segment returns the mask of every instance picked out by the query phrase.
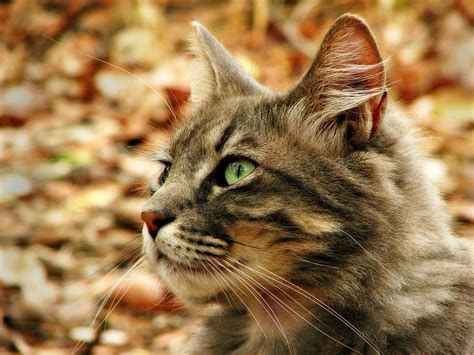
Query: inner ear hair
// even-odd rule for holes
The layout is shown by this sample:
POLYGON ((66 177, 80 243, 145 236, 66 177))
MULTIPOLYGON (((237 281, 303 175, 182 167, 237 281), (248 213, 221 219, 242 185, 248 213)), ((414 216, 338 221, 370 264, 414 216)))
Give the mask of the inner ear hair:
POLYGON ((348 146, 359 146, 377 135, 380 130, 386 102, 385 74, 385 66, 375 41, 374 37, 365 21, 356 15, 347 14, 338 18, 325 36, 313 63, 295 88, 289 92, 288 99, 293 106, 302 100, 306 103, 306 116, 304 125, 312 128, 313 134, 322 134, 326 130, 330 144, 346 146, 331 147, 332 151, 347 150, 348 146))
POLYGON ((370 139, 371 129, 368 124, 368 120, 363 116, 366 114, 363 107, 359 106, 339 114, 337 119, 340 125, 343 125, 345 132, 344 134, 345 144, 352 149, 361 148, 366 141, 370 139), (343 124, 342 120, 346 120, 343 124))

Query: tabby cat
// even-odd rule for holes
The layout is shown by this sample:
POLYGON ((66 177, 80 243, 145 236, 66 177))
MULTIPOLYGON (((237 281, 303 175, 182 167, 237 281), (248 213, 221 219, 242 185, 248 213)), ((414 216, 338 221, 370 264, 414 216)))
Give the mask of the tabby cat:
POLYGON ((299 82, 286 93, 274 93, 254 81, 220 43, 200 24, 193 22, 195 59, 191 92, 192 114, 180 124, 167 146, 155 153, 161 167, 151 185, 151 196, 143 210, 143 249, 160 278, 175 295, 192 308, 207 304, 208 314, 187 345, 186 354, 321 354, 344 353, 473 353, 473 281, 472 254, 467 243, 453 236, 441 200, 423 171, 415 134, 409 122, 387 104, 385 67, 372 34, 362 18, 349 14, 339 18, 325 36, 315 60, 299 82))

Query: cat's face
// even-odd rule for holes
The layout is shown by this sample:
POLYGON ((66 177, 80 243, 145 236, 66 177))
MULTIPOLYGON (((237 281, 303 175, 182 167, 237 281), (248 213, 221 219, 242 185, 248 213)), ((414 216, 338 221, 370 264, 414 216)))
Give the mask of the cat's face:
MULTIPOLYGON (((217 267, 222 273, 235 267, 247 272, 244 266, 257 269, 263 268, 281 275, 288 275, 292 266, 284 256, 289 253, 300 255, 325 249, 324 245, 311 238, 298 238, 302 234, 310 235, 337 231, 338 222, 329 212, 309 207, 303 196, 306 192, 302 187, 292 186, 290 178, 296 181, 308 179, 308 162, 313 152, 298 146, 295 140, 282 125, 270 124, 278 118, 277 113, 269 110, 276 100, 269 98, 267 104, 261 99, 241 98, 224 101, 190 119, 181 126, 174 135, 168 148, 158 154, 163 163, 151 186, 154 193, 145 209, 156 210, 171 219, 159 229, 156 239, 150 236, 146 227, 143 231, 146 254, 157 267, 160 277, 176 292, 182 297, 211 296, 223 290, 212 274, 217 267)), ((229 283, 238 283, 238 279, 230 278, 229 283)))
POLYGON ((341 234, 365 229, 371 221, 361 216, 381 206, 366 206, 366 199, 373 199, 383 184, 374 168, 367 162, 371 142, 380 128, 385 100, 383 89, 385 76, 378 52, 369 31, 360 19, 350 16, 340 19, 326 37, 316 60, 299 84, 288 93, 277 95, 269 92, 247 76, 224 48, 201 26, 196 25, 197 66, 192 90, 193 112, 176 131, 168 145, 157 150, 156 157, 161 166, 151 184, 152 195, 143 210, 144 252, 166 285, 181 298, 188 301, 205 302, 224 295, 231 289, 242 297, 249 292, 249 287, 262 290, 274 288, 277 277, 301 284, 306 282, 319 283, 322 288, 336 278, 337 270, 358 248, 341 242, 341 234), (307 265, 320 265, 316 272, 302 276, 307 265), (362 178, 368 184, 359 184, 362 178))

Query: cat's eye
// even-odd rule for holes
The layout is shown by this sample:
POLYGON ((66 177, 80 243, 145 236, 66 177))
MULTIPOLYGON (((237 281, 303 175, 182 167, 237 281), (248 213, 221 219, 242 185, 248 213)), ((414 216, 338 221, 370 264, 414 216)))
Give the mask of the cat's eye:
POLYGON ((246 177, 252 173, 256 169, 255 163, 249 160, 245 159, 239 159, 229 163, 225 168, 224 175, 225 181, 227 185, 232 185, 246 177))
POLYGON ((171 165, 166 165, 166 166, 159 178, 160 185, 163 185, 168 177, 170 173, 171 167, 171 165))

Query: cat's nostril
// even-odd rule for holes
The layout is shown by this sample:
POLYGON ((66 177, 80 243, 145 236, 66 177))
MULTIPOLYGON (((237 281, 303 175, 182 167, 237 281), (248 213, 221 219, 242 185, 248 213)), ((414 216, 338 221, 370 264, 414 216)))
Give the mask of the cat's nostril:
POLYGON ((141 213, 141 217, 145 224, 149 233, 154 240, 160 228, 174 220, 174 218, 170 218, 159 212, 155 211, 146 211, 141 213))

